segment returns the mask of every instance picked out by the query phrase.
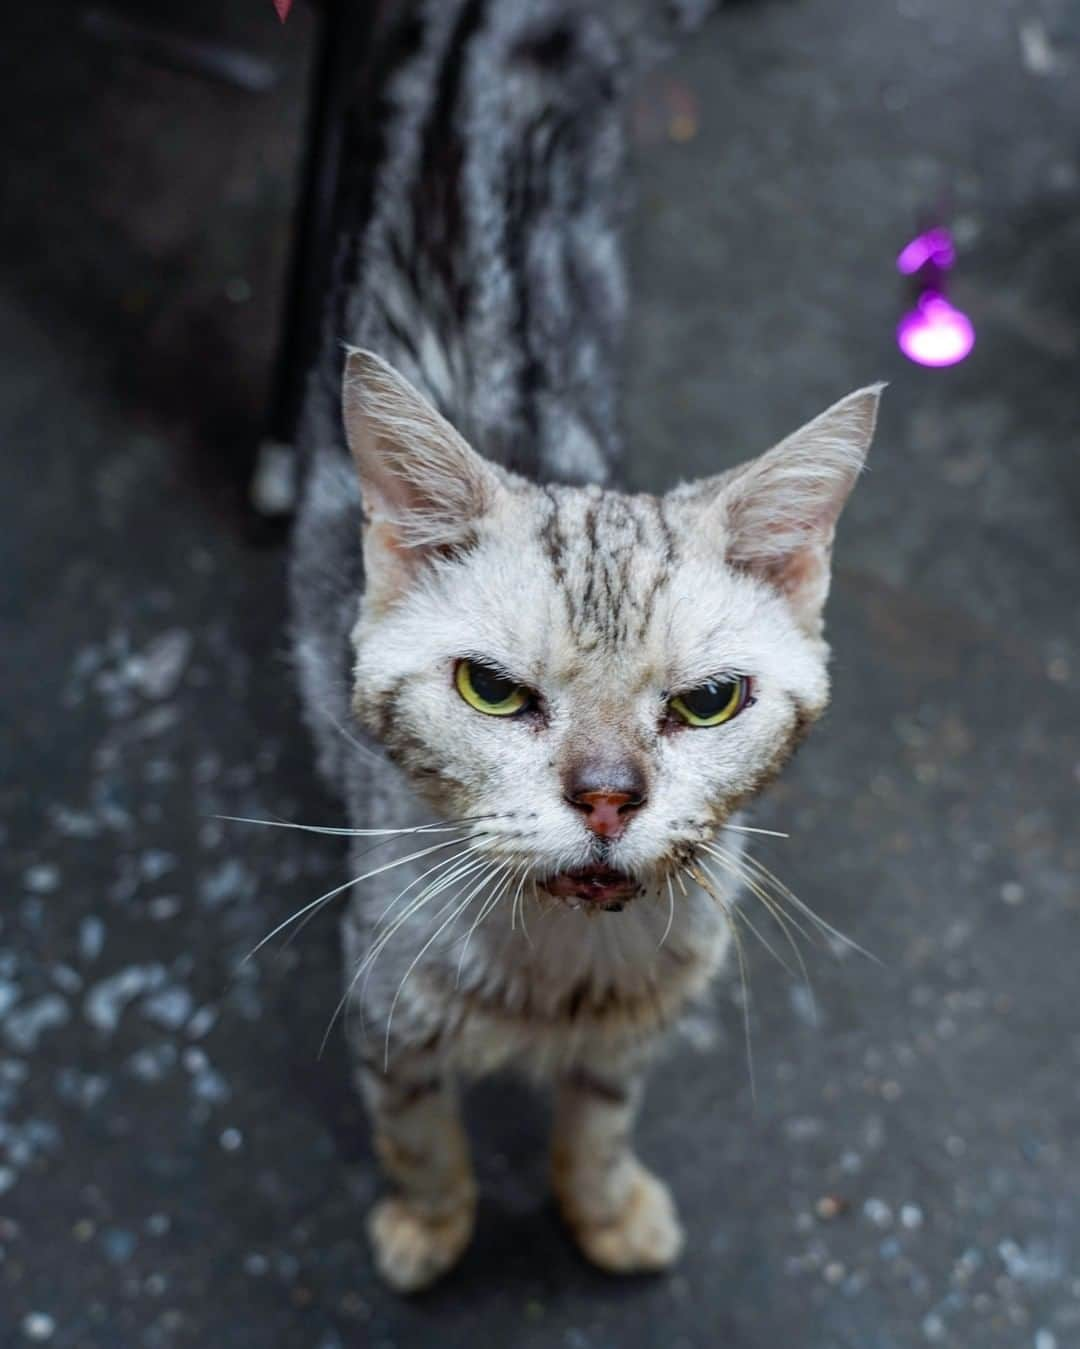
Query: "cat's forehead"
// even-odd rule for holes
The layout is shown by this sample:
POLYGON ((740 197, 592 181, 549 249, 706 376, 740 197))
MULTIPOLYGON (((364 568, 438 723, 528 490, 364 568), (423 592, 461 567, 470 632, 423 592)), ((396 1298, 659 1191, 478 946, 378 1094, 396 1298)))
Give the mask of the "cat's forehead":
POLYGON ((535 492, 533 534, 535 545, 564 611, 565 635, 581 652, 598 648, 631 650, 646 642, 653 625, 658 597, 678 566, 679 551, 674 529, 661 499, 646 495, 627 495, 594 487, 578 488, 551 486, 535 492))
POLYGON ((449 633, 480 655, 489 655, 524 679, 578 689, 592 704, 599 695, 631 697, 658 683, 692 685, 722 670, 761 670, 778 653, 803 646, 779 598, 724 565, 721 549, 699 537, 700 525, 679 499, 623 494, 594 487, 530 486, 513 498, 507 513, 494 520, 484 545, 441 603, 449 633))

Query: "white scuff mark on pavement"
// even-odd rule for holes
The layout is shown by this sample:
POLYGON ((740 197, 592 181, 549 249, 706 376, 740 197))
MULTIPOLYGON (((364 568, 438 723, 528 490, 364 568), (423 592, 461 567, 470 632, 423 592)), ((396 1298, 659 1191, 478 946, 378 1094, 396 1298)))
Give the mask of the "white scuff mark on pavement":
POLYGON ((44 1032, 67 1022, 70 1014, 66 1001, 58 994, 48 994, 28 1004, 9 1014, 4 1024, 4 1030, 6 1037, 13 1048, 22 1052, 31 1052, 36 1049, 40 1038, 44 1032))
POLYGON ((141 653, 130 658, 127 665, 127 674, 132 684, 147 698, 162 700, 171 696, 179 685, 189 660, 192 644, 191 634, 186 629, 174 628, 162 633, 148 644, 141 653))
POLYGON ((99 982, 88 993, 84 1001, 84 1014, 93 1026, 106 1033, 112 1033, 117 1027, 123 1012, 129 1004, 144 993, 156 991, 166 980, 166 970, 160 963, 141 966, 131 966, 99 982))
POLYGON ((1029 17, 1019 22, 1018 31, 1022 61, 1026 69, 1033 74, 1044 77, 1052 75, 1058 71, 1063 64, 1051 41, 1044 22, 1041 18, 1029 17))

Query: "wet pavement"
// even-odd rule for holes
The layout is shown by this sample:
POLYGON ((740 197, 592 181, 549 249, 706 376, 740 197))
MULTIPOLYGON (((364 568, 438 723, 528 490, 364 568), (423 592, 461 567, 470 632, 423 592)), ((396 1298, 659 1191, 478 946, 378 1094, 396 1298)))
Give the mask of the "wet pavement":
POLYGON ((344 875, 336 842, 222 823, 217 814, 334 821, 337 811, 317 787, 288 668, 281 536, 247 515, 243 490, 265 398, 312 21, 301 10, 282 33, 257 2, 159 6, 154 22, 235 45, 279 71, 276 88, 257 96, 155 65, 79 26, 80 11, 46 0, 10 20, 0 56, 7 148, 0 249, 4 726, 0 754, 0 1345, 275 1347, 474 1345, 760 1349, 1063 1349, 1080 1344, 1080 1004, 1076 996, 1080 784, 1080 16, 1063 0, 733 5, 645 84, 635 114, 639 194, 631 235, 635 295, 626 408, 633 485, 653 488, 752 454, 858 383, 891 380, 874 460, 842 523, 830 617, 836 659, 834 707, 756 821, 791 833, 756 850, 799 894, 878 959, 827 946, 807 952, 811 991, 759 950, 750 951, 753 1099, 736 981, 686 1023, 652 1085, 641 1127, 642 1152, 673 1185, 691 1238, 683 1265, 667 1278, 619 1283, 585 1267, 562 1234, 544 1187, 546 1105, 513 1081, 483 1084, 468 1101, 484 1197, 477 1240, 460 1270, 427 1298, 404 1304, 374 1282, 361 1228, 377 1179, 337 1036, 318 1052, 339 988, 333 919, 244 965, 242 957, 269 928, 344 875), (891 261, 924 213, 944 204, 962 247, 955 294, 975 319, 980 340, 967 364, 939 373, 907 365, 892 338, 902 299, 891 261))

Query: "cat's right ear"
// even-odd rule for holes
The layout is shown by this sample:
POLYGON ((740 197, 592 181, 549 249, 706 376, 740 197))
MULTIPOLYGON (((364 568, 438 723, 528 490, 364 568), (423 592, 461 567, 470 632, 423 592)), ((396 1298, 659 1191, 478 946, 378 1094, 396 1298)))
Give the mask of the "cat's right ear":
POLYGON ((367 602, 379 609, 400 597, 430 560, 469 545, 478 519, 489 509, 502 487, 496 473, 406 379, 372 351, 350 350, 344 374, 343 411, 346 436, 360 478, 364 515, 364 559, 367 602))
POLYGON ((851 393, 757 459, 673 494, 703 505, 710 539, 721 539, 727 565, 770 586, 784 597, 800 625, 813 636, 821 634, 823 608, 829 588, 831 548, 837 520, 864 464, 874 432, 882 384, 876 384, 851 393))

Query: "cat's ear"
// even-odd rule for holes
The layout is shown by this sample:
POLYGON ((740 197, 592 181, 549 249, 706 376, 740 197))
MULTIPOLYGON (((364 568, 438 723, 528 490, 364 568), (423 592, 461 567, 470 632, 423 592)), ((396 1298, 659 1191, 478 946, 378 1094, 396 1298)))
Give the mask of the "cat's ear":
POLYGON ((368 601, 380 606, 399 596, 429 559, 468 546, 477 521, 491 506, 502 486, 496 473, 410 383, 380 357, 369 351, 351 350, 347 358, 343 390, 343 414, 347 440, 359 474, 364 508, 364 552, 368 601))
POLYGON ((724 476, 713 509, 721 509, 725 559, 729 565, 764 580, 785 596, 801 626, 813 634, 820 634, 823 608, 829 590, 831 547, 838 518, 864 464, 874 432, 882 384, 876 384, 850 394, 758 458, 724 476))

